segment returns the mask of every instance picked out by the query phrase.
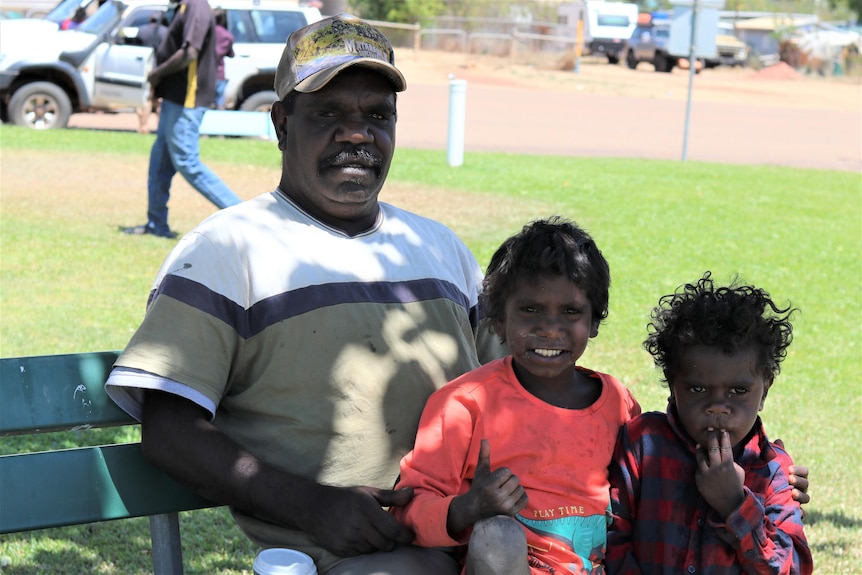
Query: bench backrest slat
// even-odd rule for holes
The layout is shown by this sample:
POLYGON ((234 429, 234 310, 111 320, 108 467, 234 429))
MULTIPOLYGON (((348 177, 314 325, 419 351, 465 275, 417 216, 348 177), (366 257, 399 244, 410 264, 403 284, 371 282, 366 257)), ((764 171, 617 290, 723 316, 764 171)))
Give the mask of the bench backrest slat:
POLYGON ((210 507, 215 505, 193 494, 147 463, 141 455, 140 444, 135 443, 1 456, 0 463, 0 533, 4 533, 117 519, 145 516, 210 507))
POLYGON ((119 352, 104 352, 11 358, 0 359, 0 436, 132 424, 137 423, 111 401, 104 391, 104 383, 119 352))
MULTIPOLYGON (((143 516, 176 526, 177 512, 216 506, 184 488, 144 459, 139 443, 22 453, 0 456, 0 533, 4 533, 143 516)), ((106 395, 104 385, 119 352, 103 352, 11 358, 0 359, 0 436, 35 435, 52 431, 88 429, 138 424, 106 395)), ((179 534, 162 530, 152 531, 155 572, 173 574, 182 572, 179 534)))

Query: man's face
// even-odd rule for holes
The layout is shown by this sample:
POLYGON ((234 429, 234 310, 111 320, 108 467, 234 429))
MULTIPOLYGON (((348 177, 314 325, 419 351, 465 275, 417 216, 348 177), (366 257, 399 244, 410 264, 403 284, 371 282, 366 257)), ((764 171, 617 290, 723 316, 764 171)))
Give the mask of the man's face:
POLYGON ((388 173, 394 149, 396 114, 396 97, 391 84, 382 76, 370 70, 354 67, 339 74, 322 89, 313 93, 294 95, 293 114, 286 116, 282 103, 274 104, 272 114, 283 156, 281 189, 305 210, 320 221, 354 235, 371 228, 377 215, 377 197, 388 173))
POLYGON ((711 433, 727 430, 730 435, 731 444, 736 447, 752 429, 758 413, 763 407, 771 381, 765 381, 758 368, 756 355, 752 349, 743 349, 732 355, 725 354, 721 348, 699 345, 688 348, 681 353, 678 367, 670 384, 671 393, 684 428, 691 437, 702 446, 706 446, 711 433))

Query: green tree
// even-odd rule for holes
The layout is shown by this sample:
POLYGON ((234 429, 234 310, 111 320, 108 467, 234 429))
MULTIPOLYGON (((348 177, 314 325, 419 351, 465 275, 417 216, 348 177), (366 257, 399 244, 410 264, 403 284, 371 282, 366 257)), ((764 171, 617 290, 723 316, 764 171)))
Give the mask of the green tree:
POLYGON ((442 14, 447 6, 443 0, 350 0, 350 6, 356 15, 365 19, 405 23, 424 23, 442 14))
POLYGON ((856 19, 862 19, 862 0, 847 0, 847 4, 850 9, 856 14, 856 19))

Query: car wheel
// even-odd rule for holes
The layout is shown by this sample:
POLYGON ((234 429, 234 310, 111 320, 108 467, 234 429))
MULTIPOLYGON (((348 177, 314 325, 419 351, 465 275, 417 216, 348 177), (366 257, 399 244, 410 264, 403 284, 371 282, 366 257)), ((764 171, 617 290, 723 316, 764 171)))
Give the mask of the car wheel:
POLYGON ((654 63, 655 71, 658 72, 670 73, 674 66, 674 61, 665 54, 663 53, 656 53, 654 57, 654 63))
POLYGON ((615 54, 608 54, 607 57, 609 64, 614 65, 618 64, 619 62, 619 56, 615 54))
POLYGON ((633 51, 628 51, 626 57, 626 63, 629 68, 634 70, 637 66, 638 62, 633 53, 633 51))
POLYGON ((256 111, 269 112, 271 109, 274 102, 278 100, 277 94, 273 91, 262 91, 253 94, 243 101, 239 109, 243 111, 256 111))
POLYGON ((53 129, 66 127, 71 113, 71 102, 67 94, 58 86, 49 82, 34 82, 21 86, 13 95, 9 102, 8 109, 8 115, 10 123, 35 129, 53 129))

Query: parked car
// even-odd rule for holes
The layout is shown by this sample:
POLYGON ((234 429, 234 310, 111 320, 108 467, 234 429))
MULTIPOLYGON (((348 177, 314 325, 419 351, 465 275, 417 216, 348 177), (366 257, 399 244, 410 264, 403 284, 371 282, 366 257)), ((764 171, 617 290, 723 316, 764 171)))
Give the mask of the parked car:
POLYGON ((0 5, 0 19, 42 18, 46 17, 57 8, 57 0, 4 0, 0 5))
MULTIPOLYGON (((146 77, 153 64, 153 50, 137 41, 138 29, 149 22, 152 16, 161 17, 169 8, 169 0, 108 0, 75 30, 61 31, 55 26, 46 28, 39 20, 0 20, 0 121, 42 129, 66 127, 71 113, 94 111, 130 111, 144 105, 149 88, 146 77)), ((226 0, 211 4, 226 10, 229 29, 235 36, 234 57, 225 59, 227 109, 257 110, 268 109, 277 98, 273 88, 275 68, 280 58, 286 38, 293 30, 322 18, 319 9, 277 0, 226 0)))
POLYGON ((720 34, 716 36, 716 42, 717 58, 705 58, 705 67, 709 68, 713 68, 721 65, 733 67, 738 66, 746 66, 748 58, 749 52, 748 46, 743 42, 734 36, 725 34, 720 34))
MULTIPOLYGON (((652 22, 639 24, 629 41, 626 56, 626 64, 631 69, 635 69, 640 62, 648 62, 652 64, 656 72, 671 72, 675 66, 687 70, 690 62, 687 58, 674 55, 669 53, 670 37, 670 22, 666 20, 652 20, 652 22)), ((695 63, 695 72, 699 73, 705 67, 703 58, 696 58, 695 63)))
POLYGON ((629 40, 626 55, 626 63, 629 69, 634 69, 642 62, 647 62, 653 65, 656 72, 671 72, 678 62, 679 58, 668 53, 668 46, 670 38, 670 25, 665 23, 655 24, 638 24, 629 40))

